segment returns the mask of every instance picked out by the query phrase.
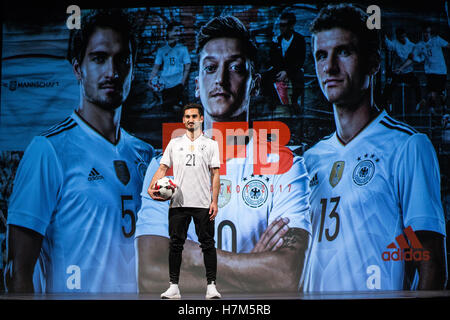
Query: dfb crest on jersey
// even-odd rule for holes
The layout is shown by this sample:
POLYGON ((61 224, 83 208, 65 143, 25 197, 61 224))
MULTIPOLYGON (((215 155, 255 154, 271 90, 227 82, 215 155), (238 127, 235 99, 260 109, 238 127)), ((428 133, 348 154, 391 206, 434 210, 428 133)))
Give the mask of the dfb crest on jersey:
POLYGON ((218 207, 221 208, 227 205, 229 202, 231 198, 231 193, 232 183, 230 180, 224 179, 220 179, 220 188, 218 200, 218 207))
POLYGON ((119 180, 122 184, 127 185, 130 180, 130 175, 129 170, 125 161, 119 160, 115 160, 113 161, 116 174, 119 180))
POLYGON ((242 191, 242 196, 245 204, 250 207, 257 208, 263 205, 266 201, 268 197, 268 189, 264 182, 259 180, 255 179, 249 181, 244 187, 242 191))
POLYGON ((353 172, 353 179, 354 183, 360 186, 367 184, 372 178, 374 174, 375 170, 375 166, 373 162, 370 160, 363 160, 358 163, 353 172))
POLYGON ((336 161, 333 165, 329 178, 329 182, 332 187, 334 188, 340 181, 342 177, 345 165, 345 162, 343 161, 336 161))

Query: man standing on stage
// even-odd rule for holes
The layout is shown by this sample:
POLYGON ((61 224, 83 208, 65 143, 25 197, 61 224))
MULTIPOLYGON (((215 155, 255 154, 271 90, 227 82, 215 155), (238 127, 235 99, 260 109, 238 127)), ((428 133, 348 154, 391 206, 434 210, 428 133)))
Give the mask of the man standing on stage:
POLYGON ((350 5, 336 5, 323 8, 311 26, 313 55, 319 83, 326 98, 333 105, 336 132, 322 140, 305 153, 307 169, 313 181, 311 197, 313 238, 305 278, 305 291, 350 291, 418 289, 443 289, 446 281, 445 237, 445 224, 440 197, 440 173, 435 151, 427 136, 379 111, 373 103, 372 94, 373 78, 380 66, 380 47, 377 29, 369 30, 366 25, 367 16, 362 10, 350 5))
POLYGON ((159 168, 154 175, 150 184, 149 195, 155 200, 165 200, 158 196, 158 190, 154 188, 156 181, 165 176, 168 169, 173 167, 174 173, 174 181, 177 186, 177 190, 171 199, 169 213, 169 234, 170 238, 169 259, 170 288, 161 295, 162 298, 171 299, 177 299, 181 297, 178 285, 182 256, 183 245, 186 239, 189 225, 193 217, 197 235, 203 252, 206 271, 207 283, 206 299, 222 297, 215 287, 217 263, 217 258, 214 237, 214 219, 218 212, 218 197, 220 185, 220 178, 219 173, 220 163, 218 143, 202 134, 203 114, 203 109, 201 105, 195 104, 188 104, 183 109, 183 122, 187 132, 182 136, 174 138, 168 144, 161 159, 159 168), (212 197, 211 194, 211 183, 212 185, 212 197))

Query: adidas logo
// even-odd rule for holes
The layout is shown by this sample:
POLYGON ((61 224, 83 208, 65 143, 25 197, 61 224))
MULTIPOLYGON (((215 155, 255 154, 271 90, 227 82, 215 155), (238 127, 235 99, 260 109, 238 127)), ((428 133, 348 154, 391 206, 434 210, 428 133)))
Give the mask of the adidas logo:
POLYGON ((309 185, 310 187, 318 185, 319 181, 318 179, 317 172, 312 179, 310 181, 309 185))
POLYGON ((424 250, 423 246, 410 226, 409 226, 403 230, 403 231, 407 238, 403 234, 400 235, 395 238, 395 242, 390 243, 387 247, 389 249, 395 249, 392 251, 386 251, 382 253, 382 257, 383 261, 426 261, 430 260, 430 251, 424 250), (409 239, 409 244, 408 242, 405 238, 409 239))
POLYGON ((105 178, 101 175, 100 176, 99 172, 94 168, 93 167, 89 174, 88 181, 90 181, 101 180, 105 178))

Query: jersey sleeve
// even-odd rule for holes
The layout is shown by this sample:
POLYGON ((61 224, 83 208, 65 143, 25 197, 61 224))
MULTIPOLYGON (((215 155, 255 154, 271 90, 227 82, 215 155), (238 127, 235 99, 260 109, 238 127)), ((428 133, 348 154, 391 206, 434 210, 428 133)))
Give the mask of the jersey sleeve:
POLYGON ((165 237, 169 237, 168 232, 168 219, 169 201, 165 201, 163 202, 154 200, 148 195, 147 190, 153 177, 159 166, 159 157, 154 157, 147 169, 145 176, 141 193, 141 206, 137 214, 137 219, 135 237, 138 237, 144 235, 156 235, 165 237))
POLYGON ((57 204, 60 188, 63 182, 63 171, 55 151, 48 138, 39 136, 34 138, 26 150, 18 168, 14 183, 13 191, 10 200, 7 224, 24 227, 45 235, 47 227, 49 224, 57 204))
POLYGON ((303 229, 311 234, 311 227, 310 206, 309 197, 310 195, 309 180, 303 157, 294 156, 293 163, 289 171, 278 176, 273 185, 274 191, 272 207, 269 214, 269 224, 278 217, 287 218, 289 219, 289 227, 294 228, 299 228, 303 229))
POLYGON ((402 148, 398 153, 397 170, 397 189, 399 193, 399 200, 403 215, 404 226, 411 226, 415 231, 420 230, 434 231, 445 235, 445 223, 442 205, 440 198, 440 175, 439 166, 434 148, 425 134, 415 134, 410 137, 402 148))
POLYGON ((172 168, 172 158, 173 160, 172 153, 172 139, 167 146, 160 161, 160 164, 163 164, 170 168, 171 166, 172 168))
POLYGON ((220 168, 220 159, 218 142, 213 140, 212 150, 212 154, 211 159, 210 168, 220 168))
POLYGON ((437 38, 439 46, 442 47, 444 47, 448 45, 448 42, 439 36, 437 38))

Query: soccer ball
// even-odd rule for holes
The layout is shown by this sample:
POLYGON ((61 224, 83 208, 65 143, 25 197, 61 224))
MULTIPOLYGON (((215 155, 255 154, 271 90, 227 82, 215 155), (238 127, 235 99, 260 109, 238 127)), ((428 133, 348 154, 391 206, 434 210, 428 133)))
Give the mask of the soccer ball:
POLYGON ((156 92, 161 92, 165 88, 164 84, 161 80, 159 76, 153 78, 150 85, 151 85, 153 91, 156 92))
POLYGON ((164 177, 156 181, 155 185, 155 189, 157 189, 160 197, 164 198, 166 200, 170 199, 175 192, 177 187, 173 181, 169 178, 168 177, 164 177))

